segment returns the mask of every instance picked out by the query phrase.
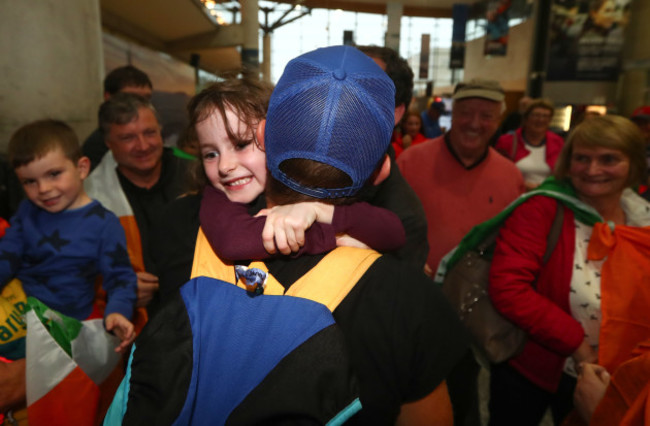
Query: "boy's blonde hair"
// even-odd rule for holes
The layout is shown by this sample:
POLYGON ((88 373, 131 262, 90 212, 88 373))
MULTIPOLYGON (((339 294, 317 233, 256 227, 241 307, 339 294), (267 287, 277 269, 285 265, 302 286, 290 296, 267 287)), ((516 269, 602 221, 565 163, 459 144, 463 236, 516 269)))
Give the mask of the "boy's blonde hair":
POLYGON ((54 150, 60 148, 66 157, 76 164, 82 156, 81 150, 78 139, 75 133, 67 124, 62 121, 49 119, 44 119, 30 123, 21 127, 11 136, 8 148, 8 153, 10 164, 14 169, 24 166, 54 150))

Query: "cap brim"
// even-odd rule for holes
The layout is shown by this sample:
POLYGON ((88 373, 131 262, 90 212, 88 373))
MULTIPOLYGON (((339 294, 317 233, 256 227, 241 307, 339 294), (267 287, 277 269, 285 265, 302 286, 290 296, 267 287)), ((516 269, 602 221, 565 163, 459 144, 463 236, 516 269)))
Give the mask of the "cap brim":
POLYGON ((485 89, 476 89, 471 89, 461 90, 456 93, 452 96, 452 99, 456 100, 468 98, 480 98, 497 102, 500 102, 504 100, 505 94, 494 91, 485 89))

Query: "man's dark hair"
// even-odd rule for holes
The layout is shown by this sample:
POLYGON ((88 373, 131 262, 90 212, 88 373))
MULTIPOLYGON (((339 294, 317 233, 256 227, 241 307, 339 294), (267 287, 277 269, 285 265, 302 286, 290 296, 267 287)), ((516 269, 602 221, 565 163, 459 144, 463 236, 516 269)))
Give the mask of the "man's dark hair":
POLYGON ((19 167, 24 166, 58 148, 61 149, 66 157, 76 164, 82 155, 80 146, 76 134, 65 122, 57 120, 46 119, 33 122, 21 127, 11 136, 8 148, 9 159, 11 166, 15 169, 19 167))
POLYGON ((132 65, 128 65, 126 66, 120 67, 113 70, 108 74, 104 80, 104 92, 109 94, 112 96, 120 92, 123 88, 128 86, 139 87, 146 87, 153 88, 152 84, 147 74, 132 65))
MULTIPOLYGON (((292 158, 281 162, 280 170, 297 182, 307 187, 335 189, 348 187, 353 183, 349 175, 336 167, 313 160, 300 158, 292 158)), ((368 178, 364 186, 355 195, 336 198, 317 198, 295 191, 273 177, 269 170, 267 174, 267 181, 265 191, 267 198, 277 205, 286 205, 301 202, 316 201, 332 205, 347 205, 359 201, 364 191, 373 186, 373 182, 386 158, 382 157, 377 166, 374 173, 368 178)))
MULTIPOLYGON (((336 167, 313 160, 298 158, 294 158, 283 161, 280 166, 281 171, 302 185, 312 188, 329 188, 334 189, 347 187, 352 184, 352 180, 347 174, 336 167)), ((357 201, 357 197, 353 196, 336 198, 329 198, 317 199, 308 195, 295 191, 276 179, 268 171, 267 176, 267 182, 265 191, 267 198, 277 205, 283 205, 306 201, 317 201, 328 204, 337 205, 350 204, 357 201)))
POLYGON ((407 110, 413 95, 413 84, 414 75, 406 60, 400 57, 396 51, 388 47, 370 46, 356 46, 357 48, 370 57, 382 60, 386 65, 385 71, 394 83, 396 91, 395 96, 395 106, 397 107, 403 104, 407 110))
POLYGON ((129 123, 137 118, 141 108, 147 108, 151 110, 159 121, 156 111, 151 102, 143 97, 133 94, 120 92, 103 102, 99 109, 98 118, 100 129, 104 135, 108 135, 111 124, 117 124, 121 125, 129 123))

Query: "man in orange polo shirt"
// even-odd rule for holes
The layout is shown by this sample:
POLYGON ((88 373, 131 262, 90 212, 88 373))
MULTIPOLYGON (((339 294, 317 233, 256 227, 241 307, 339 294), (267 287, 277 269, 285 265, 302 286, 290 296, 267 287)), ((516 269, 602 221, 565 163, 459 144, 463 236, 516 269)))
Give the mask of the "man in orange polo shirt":
POLYGON ((504 92, 497 82, 477 79, 457 86, 453 96, 452 123, 450 131, 439 137, 413 147, 400 156, 397 163, 404 177, 415 191, 424 207, 427 219, 429 250, 426 269, 431 273, 435 273, 442 258, 459 243, 463 236, 474 226, 494 216, 523 192, 523 180, 521 174, 511 161, 501 156, 489 146, 490 139, 497 130, 503 106, 504 92))

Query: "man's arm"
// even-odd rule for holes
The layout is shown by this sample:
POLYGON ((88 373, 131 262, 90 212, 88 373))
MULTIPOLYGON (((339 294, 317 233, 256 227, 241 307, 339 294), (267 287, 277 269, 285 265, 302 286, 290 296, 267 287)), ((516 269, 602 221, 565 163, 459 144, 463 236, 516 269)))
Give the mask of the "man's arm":
POLYGON ((159 290, 159 280, 157 276, 145 271, 136 272, 137 280, 137 296, 136 307, 147 307, 159 290))
POLYGON ((610 376, 604 367, 594 364, 586 363, 582 363, 579 368, 580 372, 574 393, 574 404, 579 415, 585 422, 589 423, 594 412, 597 406, 603 398, 610 381, 610 376))
MULTIPOLYGON (((28 201, 24 201, 20 206, 17 212, 10 220, 10 226, 5 229, 5 233, 0 240, 0 289, 13 278, 14 278, 22 263, 22 259, 25 248, 25 242, 27 238, 24 231, 23 222, 30 220, 33 221, 33 215, 35 207, 28 201)), ((37 242, 41 237, 41 235, 34 234, 30 237, 37 242)))
POLYGON ((416 426, 420 425, 427 426, 453 426, 454 423, 452 406, 447 388, 446 382, 444 380, 435 390, 425 397, 417 401, 403 404, 396 422, 396 426, 416 426))
POLYGON ((0 412, 4 412, 25 405, 26 392, 25 369, 25 359, 21 359, 11 363, 0 362, 0 412))

